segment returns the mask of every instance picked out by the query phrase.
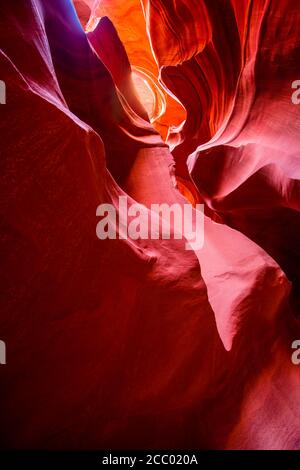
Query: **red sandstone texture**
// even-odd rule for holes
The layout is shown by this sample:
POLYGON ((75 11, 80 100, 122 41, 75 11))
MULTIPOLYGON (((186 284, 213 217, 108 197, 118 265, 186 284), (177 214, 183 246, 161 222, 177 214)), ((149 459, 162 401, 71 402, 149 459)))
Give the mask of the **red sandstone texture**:
POLYGON ((99 448, 300 449, 300 370, 291 361, 291 343, 299 338, 300 228, 299 151, 300 107, 292 103, 292 82, 300 78, 300 8, 298 0, 206 0, 103 0, 99 1, 23 0, 1 4, 0 29, 0 79, 6 83, 7 103, 1 106, 0 206, 1 210, 1 276, 0 337, 7 343, 7 364, 1 367, 1 446, 5 448, 99 448), (103 202, 117 205, 120 194, 142 204, 201 202, 205 204, 205 244, 199 251, 186 251, 184 240, 99 240, 96 236, 96 207, 103 202))

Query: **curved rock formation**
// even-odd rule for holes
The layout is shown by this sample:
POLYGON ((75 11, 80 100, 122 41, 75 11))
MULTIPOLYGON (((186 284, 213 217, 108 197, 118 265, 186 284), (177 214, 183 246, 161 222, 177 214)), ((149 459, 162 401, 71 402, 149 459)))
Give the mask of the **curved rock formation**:
POLYGON ((2 446, 6 448, 98 448, 299 449, 299 371, 291 360, 291 344, 300 334, 297 310, 299 243, 299 108, 291 102, 291 82, 300 77, 298 56, 300 8, 296 0, 272 2, 265 0, 164 1, 160 0, 100 1, 24 0, 2 4, 0 22, 0 77, 7 85, 7 104, 1 107, 1 220, 2 284, 0 332, 8 351, 7 365, 0 368, 4 385, 1 389, 2 446), (185 240, 98 240, 96 236, 96 207, 103 202, 118 206, 119 195, 144 205, 147 215, 153 203, 183 204, 202 201, 205 205, 205 242, 201 250, 185 251, 185 240))

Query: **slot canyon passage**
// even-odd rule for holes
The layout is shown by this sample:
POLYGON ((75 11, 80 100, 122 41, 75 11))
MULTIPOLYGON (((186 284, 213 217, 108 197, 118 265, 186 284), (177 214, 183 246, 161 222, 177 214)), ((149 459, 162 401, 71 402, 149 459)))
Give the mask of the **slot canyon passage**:
POLYGON ((6 364, 0 365, 1 448, 44 449, 190 448, 203 449, 300 449, 300 367, 291 361, 293 341, 299 339, 300 279, 300 108, 293 98, 293 83, 300 78, 300 0, 28 0, 0 2, 0 80, 6 84, 6 104, 0 104, 1 154, 1 271, 0 339, 6 344, 6 364), (117 207, 120 195, 149 209, 152 204, 179 204, 204 205, 204 246, 198 250, 186 250, 183 239, 97 239, 96 233, 96 208, 103 202, 117 207))

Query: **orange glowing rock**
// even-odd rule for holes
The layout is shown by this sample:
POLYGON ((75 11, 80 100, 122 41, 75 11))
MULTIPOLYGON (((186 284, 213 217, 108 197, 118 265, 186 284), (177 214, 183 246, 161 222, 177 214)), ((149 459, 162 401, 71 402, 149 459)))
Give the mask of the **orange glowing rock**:
POLYGON ((100 18, 106 16, 112 21, 124 46, 133 70, 133 76, 135 84, 145 106, 149 112, 149 116, 154 126, 161 134, 164 139, 167 139, 168 135, 175 128, 183 123, 186 117, 186 112, 175 96, 171 96, 170 92, 167 92, 159 80, 159 68, 155 60, 147 32, 143 8, 140 0, 130 0, 125 2, 121 0, 114 1, 108 0, 96 0, 93 7, 89 23, 86 28, 88 32, 95 28, 100 18))

